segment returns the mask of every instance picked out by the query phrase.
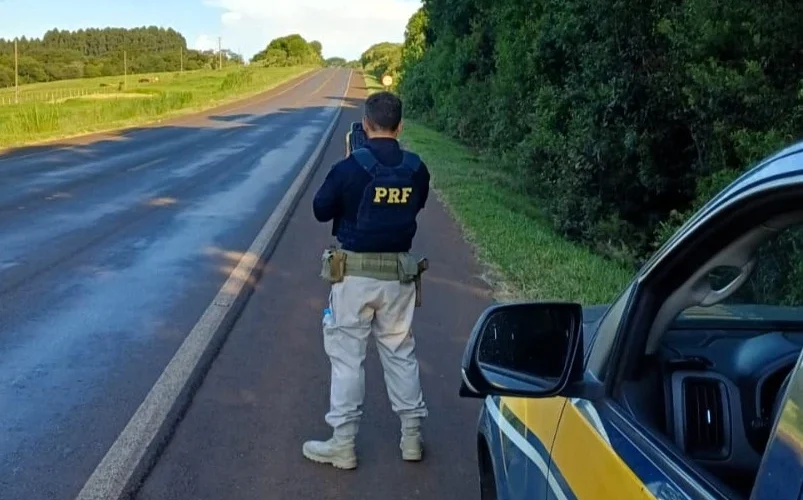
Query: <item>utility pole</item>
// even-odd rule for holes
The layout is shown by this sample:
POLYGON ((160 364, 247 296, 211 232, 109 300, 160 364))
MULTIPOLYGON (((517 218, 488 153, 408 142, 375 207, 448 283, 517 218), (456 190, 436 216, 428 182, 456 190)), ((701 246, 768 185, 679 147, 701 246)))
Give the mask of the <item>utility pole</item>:
POLYGON ((221 41, 221 37, 218 37, 219 47, 219 70, 222 70, 222 58, 221 41))
POLYGON ((124 89, 127 89, 127 51, 124 50, 124 89))
POLYGON ((180 50, 180 72, 184 73, 183 72, 183 47, 181 47, 180 50))
POLYGON ((16 37, 14 42, 15 60, 15 104, 19 104, 19 90, 18 67, 18 43, 16 37))

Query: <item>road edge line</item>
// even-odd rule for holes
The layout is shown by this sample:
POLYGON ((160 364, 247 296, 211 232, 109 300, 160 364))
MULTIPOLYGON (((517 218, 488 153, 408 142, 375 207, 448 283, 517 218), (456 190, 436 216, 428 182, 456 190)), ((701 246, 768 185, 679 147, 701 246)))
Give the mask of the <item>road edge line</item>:
POLYGON ((249 298, 261 276, 264 264, 273 252, 298 204, 317 170, 342 115, 343 106, 349 91, 354 71, 350 70, 346 88, 330 124, 323 134, 317 146, 238 264, 178 349, 125 427, 85 483, 75 500, 110 500, 128 498, 134 495, 154 464, 190 403, 233 325, 249 298))

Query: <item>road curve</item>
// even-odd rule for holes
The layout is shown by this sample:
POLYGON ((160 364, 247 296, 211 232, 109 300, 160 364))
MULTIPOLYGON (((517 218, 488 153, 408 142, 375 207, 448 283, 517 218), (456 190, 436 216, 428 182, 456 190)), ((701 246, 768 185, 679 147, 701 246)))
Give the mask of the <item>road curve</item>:
POLYGON ((335 116, 350 77, 348 70, 322 70, 247 103, 168 123, 111 134, 78 146, 41 148, 34 154, 7 152, 0 155, 0 499, 74 498, 257 234, 335 116))

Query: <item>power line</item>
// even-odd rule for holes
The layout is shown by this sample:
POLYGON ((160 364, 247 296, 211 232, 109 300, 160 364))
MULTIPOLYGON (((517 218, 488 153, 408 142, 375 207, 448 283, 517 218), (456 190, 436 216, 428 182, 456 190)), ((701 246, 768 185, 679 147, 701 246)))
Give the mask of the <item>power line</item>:
POLYGON ((19 104, 19 90, 18 67, 18 43, 15 37, 14 43, 15 65, 15 104, 19 104))

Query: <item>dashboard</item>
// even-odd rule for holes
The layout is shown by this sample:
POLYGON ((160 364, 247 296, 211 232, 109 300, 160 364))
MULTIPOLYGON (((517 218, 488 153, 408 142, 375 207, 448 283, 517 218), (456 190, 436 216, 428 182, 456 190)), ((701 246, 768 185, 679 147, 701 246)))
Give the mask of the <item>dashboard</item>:
POLYGON ((687 455, 719 476, 726 476, 731 483, 737 475, 742 475, 746 486, 751 483, 757 471, 772 428, 776 399, 784 381, 794 367, 803 346, 803 332, 744 330, 715 330, 681 329, 669 331, 663 340, 661 351, 667 430, 673 440, 687 455))

